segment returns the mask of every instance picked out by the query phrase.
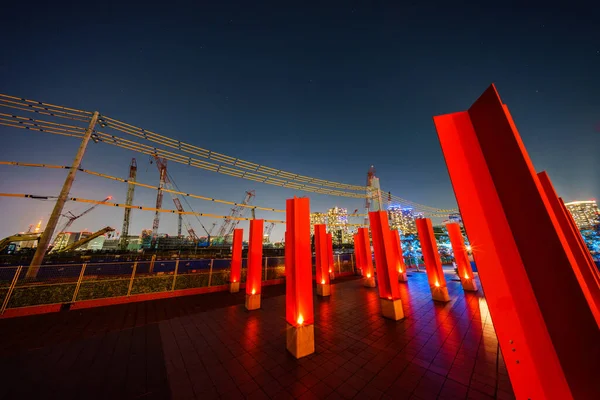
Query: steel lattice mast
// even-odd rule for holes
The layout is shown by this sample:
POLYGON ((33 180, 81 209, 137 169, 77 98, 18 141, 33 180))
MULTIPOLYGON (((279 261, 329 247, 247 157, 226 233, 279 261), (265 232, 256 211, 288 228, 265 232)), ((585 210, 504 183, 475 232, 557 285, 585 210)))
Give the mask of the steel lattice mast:
MULTIPOLYGON (((155 161, 158 169, 159 169, 160 179, 156 201, 156 208, 157 210, 162 208, 163 193, 163 189, 165 185, 167 178, 167 159, 154 156, 155 161)), ((156 211, 153 223, 152 234, 152 240, 155 241, 158 236, 158 230, 160 218, 160 212, 156 211)))
MULTIPOLYGON (((137 166, 136 159, 133 157, 131 161, 128 181, 128 187, 126 199, 126 205, 131 206, 133 203, 135 186, 132 182, 136 181, 137 170, 137 166)), ((120 248, 123 250, 127 250, 128 242, 130 220, 131 208, 125 208, 124 215, 123 224, 121 232, 120 248)))

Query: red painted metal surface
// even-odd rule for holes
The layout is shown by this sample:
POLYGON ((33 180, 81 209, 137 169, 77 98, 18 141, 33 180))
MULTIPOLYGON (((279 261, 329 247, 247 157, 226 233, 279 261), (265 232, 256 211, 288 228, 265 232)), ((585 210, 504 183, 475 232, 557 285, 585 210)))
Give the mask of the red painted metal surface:
POLYGON ((446 282, 442 268, 441 260, 435 238, 431 221, 429 218, 419 218, 415 220, 425 265, 429 283, 431 288, 442 288, 446 287, 446 282))
POLYGON ((233 236, 232 251, 232 255, 230 275, 230 282, 240 282, 241 278, 242 254, 243 229, 234 229, 233 236))
POLYGON ((374 272, 370 241, 368 228, 358 228, 358 238, 360 242, 361 257, 363 264, 363 276, 369 278, 374 276, 374 272))
POLYGON ((327 246, 328 266, 328 272, 332 272, 335 273, 334 266, 333 248, 332 239, 332 234, 328 232, 327 237, 327 246))
POLYGON ((295 198, 286 200, 286 240, 285 253, 286 275, 286 321, 294 327, 303 324, 309 325, 314 323, 313 295, 312 282, 312 265, 310 229, 310 211, 308 198, 295 198))
POLYGON ((328 236, 326 232, 326 224, 314 224, 315 240, 316 266, 316 274, 315 279, 317 283, 324 284, 330 284, 329 269, 329 255, 328 236))
POLYGON ((576 261, 573 265, 573 269, 598 325, 600 328, 600 284, 596 273, 597 269, 595 265, 591 260, 591 256, 588 249, 577 238, 581 236, 578 230, 574 229, 569 220, 568 210, 563 209, 563 207, 546 172, 539 172, 537 176, 545 195, 558 222, 561 230, 567 241, 568 247, 576 261))
POLYGON ((255 219, 250 221, 247 268, 246 287, 246 294, 261 294, 262 266, 263 234, 263 220, 255 219))
POLYGON ((460 226, 458 223, 448 223, 446 226, 457 266, 459 277, 462 279, 473 279, 474 276, 471 265, 469 260, 460 226))
POLYGON ((393 229, 392 231, 392 240, 394 248, 394 252, 396 259, 396 270, 400 273, 405 273, 407 270, 404 260, 402 247, 400 237, 398 230, 393 229))
POLYGON ((597 382, 597 361, 600 357, 600 344, 597 325, 573 269, 574 258, 547 201, 511 116, 492 85, 473 105, 468 111, 433 117, 460 210, 471 244, 474 256, 512 384, 517 398, 546 398, 551 399, 600 398, 597 382))
POLYGON ((356 269, 360 271, 362 276, 363 262, 361 257, 360 242, 360 241, 358 233, 353 235, 354 243, 354 252, 356 267, 356 269))
POLYGON ((377 278, 379 294, 380 298, 391 300, 396 300, 400 298, 398 279, 396 248, 393 242, 393 236, 388 223, 388 217, 385 211, 368 212, 373 243, 373 247, 377 269, 377 278))

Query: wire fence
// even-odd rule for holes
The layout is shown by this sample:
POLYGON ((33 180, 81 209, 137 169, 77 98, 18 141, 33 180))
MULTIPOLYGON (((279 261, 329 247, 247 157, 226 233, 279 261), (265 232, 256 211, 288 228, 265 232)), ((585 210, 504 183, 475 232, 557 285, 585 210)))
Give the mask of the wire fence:
MULTIPOLYGON (((48 265, 40 266, 35 278, 26 278, 29 266, 0 267, 0 298, 2 302, 0 316, 7 309, 44 305, 71 304, 81 301, 125 297, 142 294, 159 293, 185 289, 207 288, 229 284, 231 259, 177 259, 171 260, 139 261, 104 263, 91 263, 48 265)), ((262 274, 263 281, 268 281, 285 278, 285 257, 263 257, 262 274)), ((334 257, 334 273, 353 273, 355 269, 354 254, 339 254, 334 257)), ((242 259, 241 284, 246 282, 247 259, 242 259)), ((313 275, 315 267, 315 257, 313 257, 313 275)))

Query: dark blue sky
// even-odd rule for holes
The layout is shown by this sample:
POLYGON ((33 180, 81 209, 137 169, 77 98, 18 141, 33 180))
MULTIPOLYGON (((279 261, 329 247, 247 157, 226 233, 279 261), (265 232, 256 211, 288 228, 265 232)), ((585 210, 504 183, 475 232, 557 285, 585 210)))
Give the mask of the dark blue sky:
MULTIPOLYGON (((101 113, 208 149, 280 169, 344 183, 364 184, 369 166, 375 164, 384 189, 407 199, 441 208, 456 206, 431 116, 466 109, 492 81, 510 109, 537 170, 547 170, 565 200, 600 199, 600 12, 592 2, 572 8, 490 7, 434 4, 385 6, 354 2, 302 2, 292 6, 283 2, 213 1, 209 2, 171 2, 155 7, 148 3, 133 6, 116 3, 77 3, 69 7, 53 3, 3 6, 1 31, 4 42, 0 64, 0 92, 101 113)), ((283 208, 285 197, 307 194, 172 164, 169 170, 182 190, 240 202, 246 189, 256 189, 256 204, 283 208)), ((79 143, 73 139, 0 127, 4 145, 0 149, 0 160, 69 164, 79 143)), ((155 166, 148 163, 148 157, 101 144, 90 144, 82 167, 125 178, 132 155, 138 158, 140 182, 156 184, 158 177, 155 166)), ((57 195, 66 172, 0 166, 0 191, 57 195)), ((0 236, 23 230, 40 218, 47 219, 53 203, 2 198, 0 236)), ((71 194, 99 200, 110 194, 123 202, 126 186, 80 174, 71 194)), ((122 209, 98 209, 74 225, 73 229, 97 229, 106 223, 121 230, 122 209)), ((314 212, 339 204, 351 210, 364 207, 360 200, 310 195, 314 212)), ((152 213, 133 212, 132 233, 151 227, 152 213)), ((228 208, 191 200, 195 211, 228 214, 228 208)), ((156 192, 138 188, 135 203, 153 207, 156 192)), ((160 231, 175 233, 176 217, 164 214, 160 231)), ((283 215, 259 213, 259 217, 283 219, 283 215)), ((277 240, 284 234, 282 226, 274 232, 277 240)), ((75 204, 68 209, 82 210, 86 206, 75 204)), ((171 199, 165 195, 165 206, 172 207, 171 199)))

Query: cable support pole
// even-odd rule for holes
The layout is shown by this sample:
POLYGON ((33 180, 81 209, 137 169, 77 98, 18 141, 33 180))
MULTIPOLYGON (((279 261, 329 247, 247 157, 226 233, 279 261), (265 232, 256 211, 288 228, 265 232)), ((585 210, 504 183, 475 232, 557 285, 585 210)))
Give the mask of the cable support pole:
POLYGON ((96 110, 92 116, 87 129, 82 139, 78 150, 64 183, 51 215, 39 240, 37 248, 27 272, 26 278, 35 278, 43 261, 44 257, 53 235, 67 199, 71 188, 75 178, 76 173, 80 165, 89 141, 98 119, 99 114, 96 110))

